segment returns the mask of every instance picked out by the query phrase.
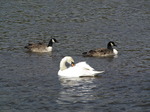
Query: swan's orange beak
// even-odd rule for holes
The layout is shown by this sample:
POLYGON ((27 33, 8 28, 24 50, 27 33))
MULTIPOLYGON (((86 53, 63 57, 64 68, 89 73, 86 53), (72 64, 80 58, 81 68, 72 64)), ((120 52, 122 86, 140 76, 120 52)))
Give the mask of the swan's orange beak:
POLYGON ((72 67, 76 65, 75 64, 73 61, 71 64, 72 67))

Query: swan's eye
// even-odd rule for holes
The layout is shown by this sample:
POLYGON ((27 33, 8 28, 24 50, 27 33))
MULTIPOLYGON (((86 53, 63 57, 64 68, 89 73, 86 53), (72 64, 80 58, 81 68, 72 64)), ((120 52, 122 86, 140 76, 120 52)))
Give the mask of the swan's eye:
POLYGON ((72 67, 76 65, 75 64, 74 62, 71 62, 71 65, 72 67))

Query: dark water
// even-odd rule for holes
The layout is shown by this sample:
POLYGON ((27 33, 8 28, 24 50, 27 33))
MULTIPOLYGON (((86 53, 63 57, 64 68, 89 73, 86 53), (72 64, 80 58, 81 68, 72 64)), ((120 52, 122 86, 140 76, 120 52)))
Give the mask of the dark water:
POLYGON ((69 0, 0 0, 0 7, 0 73, 0 112, 60 112, 58 111, 65 112, 150 112, 150 51, 150 0, 69 0), (60 79, 57 75, 60 59, 67 55, 72 56, 76 62, 85 61, 97 70, 105 70, 105 72, 98 77, 94 78, 60 79), (118 46, 119 55, 118 58, 85 58, 81 56, 81 53, 88 50, 101 47, 105 47, 108 41, 112 40, 116 42, 118 46), (42 54, 32 53, 25 52, 24 46, 29 42, 36 42, 41 41, 48 42, 51 37, 55 37, 60 43, 53 45, 53 54, 46 53, 42 54))

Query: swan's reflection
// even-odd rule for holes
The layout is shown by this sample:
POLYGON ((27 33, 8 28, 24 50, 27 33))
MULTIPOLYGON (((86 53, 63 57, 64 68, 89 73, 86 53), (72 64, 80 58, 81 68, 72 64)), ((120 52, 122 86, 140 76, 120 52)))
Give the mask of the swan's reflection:
POLYGON ((57 103, 62 104, 70 104, 79 102, 82 103, 86 103, 90 101, 94 100, 94 93, 93 89, 97 87, 96 86, 93 81, 94 81, 94 78, 74 78, 70 79, 60 78, 61 86, 62 84, 62 89, 59 94, 59 96, 57 100, 57 103))

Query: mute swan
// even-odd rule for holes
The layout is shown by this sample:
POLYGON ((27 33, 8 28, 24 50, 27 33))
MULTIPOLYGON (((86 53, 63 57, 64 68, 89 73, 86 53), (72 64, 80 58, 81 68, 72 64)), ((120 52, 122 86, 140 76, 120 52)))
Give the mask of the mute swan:
POLYGON ((59 69, 58 74, 59 76, 68 77, 82 77, 95 76, 97 74, 105 72, 103 71, 96 71, 89 65, 85 62, 80 62, 76 64, 74 64, 74 61, 72 57, 68 56, 67 56, 63 58, 60 63, 60 71, 59 69), (65 64, 66 62, 72 65, 72 67, 67 68, 65 64))
POLYGON ((98 57, 105 57, 110 56, 114 56, 118 54, 118 51, 112 47, 117 45, 112 41, 111 41, 107 44, 107 48, 98 48, 100 49, 91 50, 87 52, 82 53, 84 57, 85 56, 98 57))
POLYGON ((50 39, 50 40, 48 44, 49 45, 47 45, 43 43, 30 43, 26 46, 24 47, 27 48, 29 51, 34 52, 51 52, 52 51, 52 47, 53 43, 56 43, 54 42, 58 43, 58 41, 54 38, 50 39))

